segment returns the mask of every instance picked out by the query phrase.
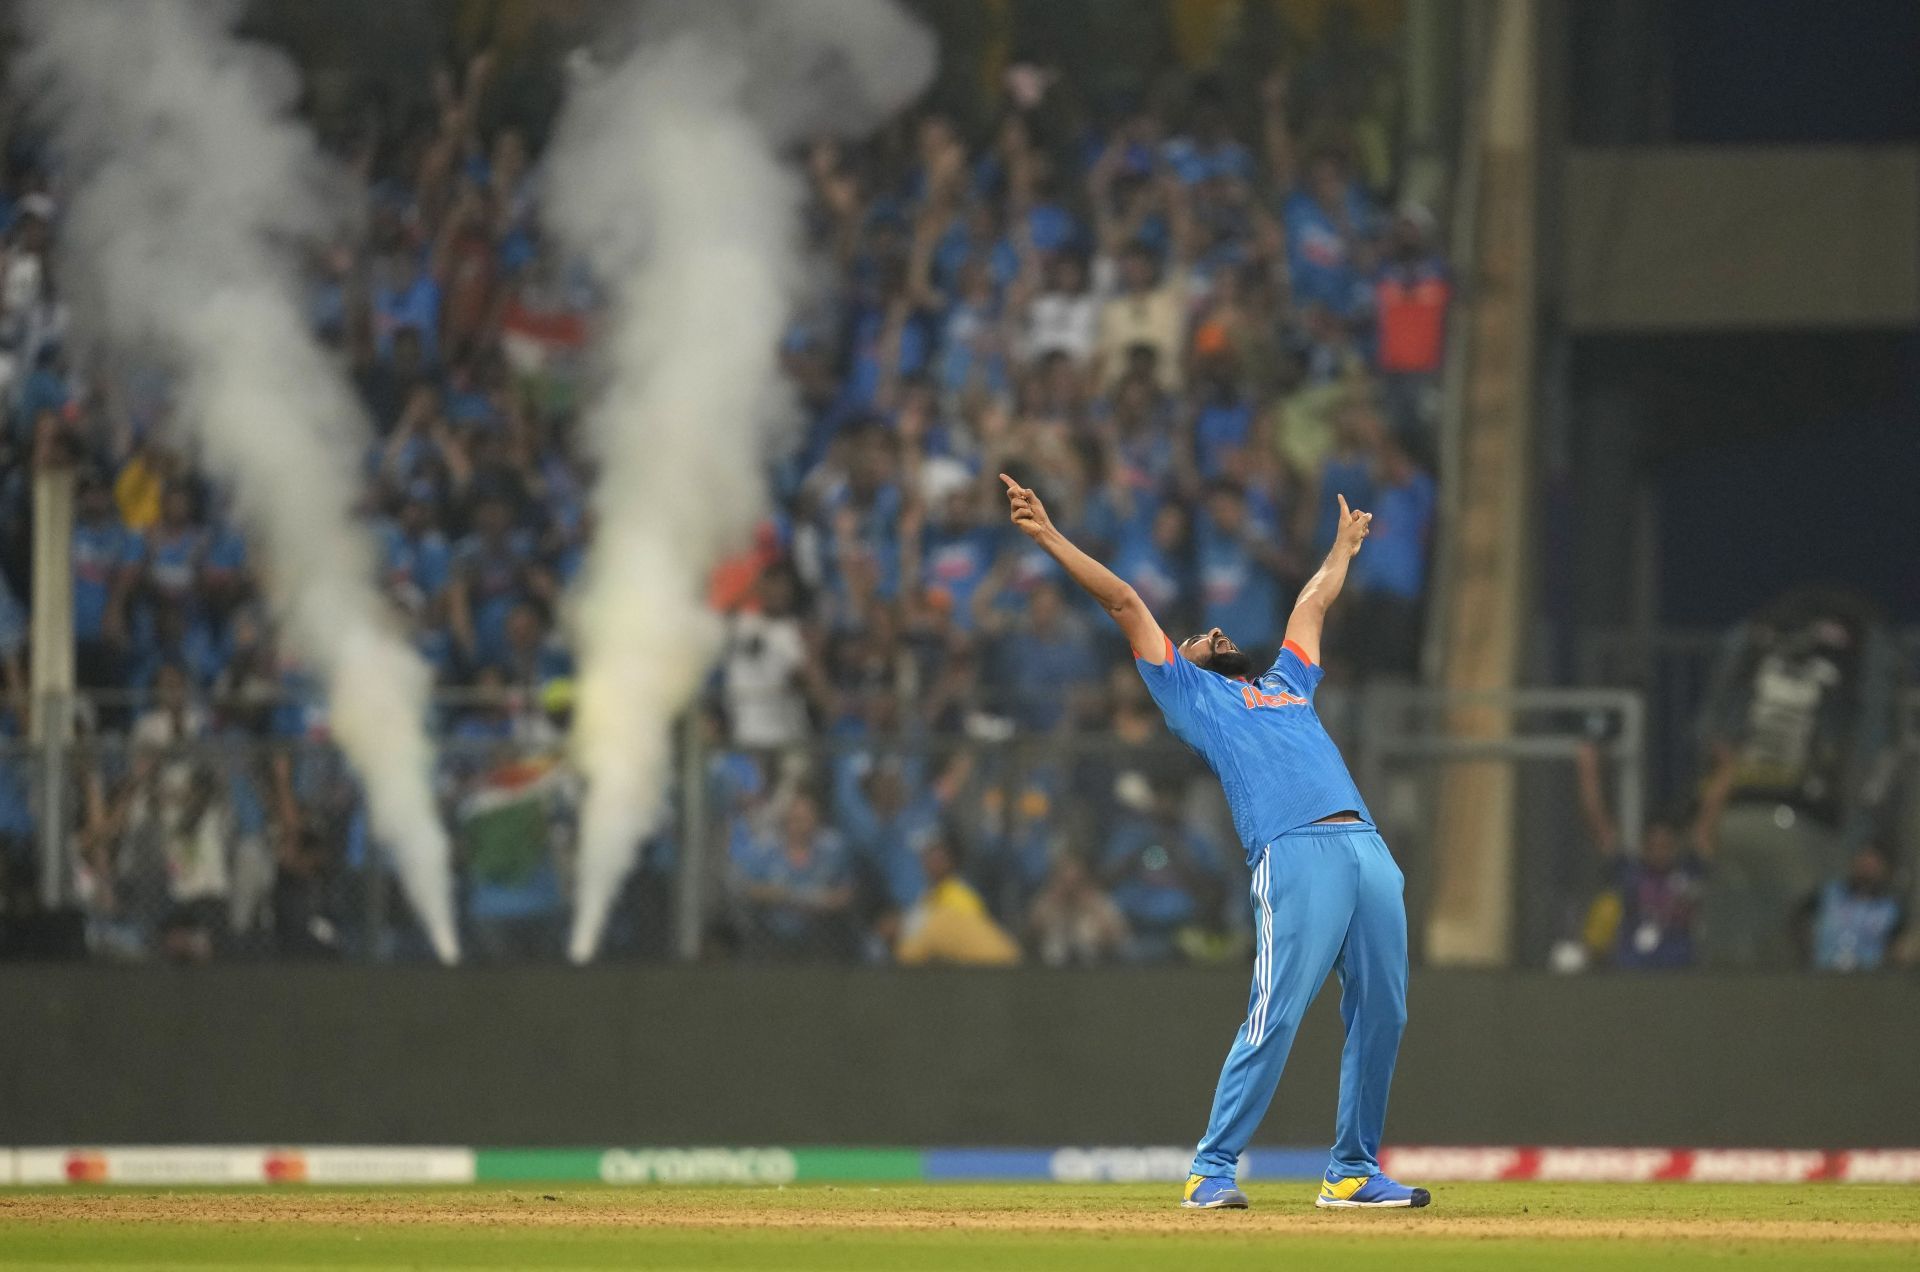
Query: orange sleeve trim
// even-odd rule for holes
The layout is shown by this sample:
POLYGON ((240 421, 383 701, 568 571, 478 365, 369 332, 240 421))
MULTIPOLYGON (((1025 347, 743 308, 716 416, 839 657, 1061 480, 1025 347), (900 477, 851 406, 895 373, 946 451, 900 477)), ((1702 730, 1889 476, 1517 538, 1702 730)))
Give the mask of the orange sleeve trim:
MULTIPOLYGON (((1170 637, 1163 634, 1163 639, 1165 643, 1165 661, 1171 663, 1177 656, 1177 651, 1170 637)), ((1129 648, 1135 660, 1141 660, 1142 656, 1138 650, 1129 648)))
POLYGON ((1314 662, 1297 643, 1289 639, 1283 642, 1283 649, 1291 652, 1309 667, 1314 666, 1314 662))

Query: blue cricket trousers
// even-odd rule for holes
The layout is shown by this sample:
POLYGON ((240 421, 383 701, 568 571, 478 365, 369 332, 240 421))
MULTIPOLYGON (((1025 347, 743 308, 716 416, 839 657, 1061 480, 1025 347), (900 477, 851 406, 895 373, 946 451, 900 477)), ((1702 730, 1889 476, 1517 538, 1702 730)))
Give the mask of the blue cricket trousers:
POLYGON ((1377 831, 1360 823, 1318 823, 1286 834, 1265 847, 1254 863, 1251 888, 1256 930, 1256 955, 1249 1009, 1221 1071, 1208 1126, 1191 1168, 1196 1175, 1232 1177, 1273 1096, 1301 1020, 1332 969, 1339 972, 1346 1037, 1342 1058, 1337 1127, 1329 1174, 1338 1178, 1375 1175, 1393 1071, 1404 1027, 1408 954, 1403 875, 1377 831))

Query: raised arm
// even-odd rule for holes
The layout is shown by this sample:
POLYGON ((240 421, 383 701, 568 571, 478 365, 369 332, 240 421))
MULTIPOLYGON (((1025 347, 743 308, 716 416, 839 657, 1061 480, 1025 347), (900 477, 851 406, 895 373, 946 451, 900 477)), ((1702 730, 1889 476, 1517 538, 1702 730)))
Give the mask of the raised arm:
POLYGON ((1069 541, 1054 526, 1037 495, 1002 472, 1010 503, 1012 522, 1063 567, 1075 583, 1095 598, 1120 628, 1139 658, 1154 665, 1165 663, 1168 639, 1134 588, 1069 541))
POLYGON ((1272 192, 1283 197, 1292 190, 1295 173, 1295 153, 1292 129, 1287 110, 1289 78, 1286 68, 1278 66, 1262 80, 1260 87, 1264 151, 1272 192))
POLYGON ((1617 854, 1619 846, 1618 827, 1608 807, 1604 787, 1601 758, 1598 746, 1591 741, 1582 740, 1574 754, 1580 809, 1590 837, 1599 855, 1610 862, 1617 854))
POLYGON ((1320 643, 1326 612, 1343 587, 1351 560, 1356 555, 1368 533, 1372 514, 1349 509, 1343 495, 1337 495, 1340 514, 1335 543, 1320 567, 1302 588, 1288 622, 1284 639, 1302 651, 1308 662, 1321 662, 1320 643))

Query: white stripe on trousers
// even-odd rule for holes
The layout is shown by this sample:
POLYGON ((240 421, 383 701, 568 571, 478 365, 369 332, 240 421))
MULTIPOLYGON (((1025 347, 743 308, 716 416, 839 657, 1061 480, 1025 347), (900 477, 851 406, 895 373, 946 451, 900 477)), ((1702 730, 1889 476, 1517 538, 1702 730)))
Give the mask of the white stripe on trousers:
POLYGON ((1261 861, 1253 876, 1254 891, 1260 911, 1256 959, 1254 971, 1258 986, 1256 1000, 1248 1021, 1248 1044, 1258 1046, 1264 1037, 1272 988, 1273 935, 1273 919, 1268 888, 1270 876, 1270 845, 1263 849, 1261 861))

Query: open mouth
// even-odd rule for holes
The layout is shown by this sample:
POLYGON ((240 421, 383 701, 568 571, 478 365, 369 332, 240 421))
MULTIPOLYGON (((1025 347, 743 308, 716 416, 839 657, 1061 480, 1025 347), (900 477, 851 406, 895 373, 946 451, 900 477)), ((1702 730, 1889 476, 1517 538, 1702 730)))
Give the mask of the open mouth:
POLYGON ((1190 651, 1190 654, 1206 653, 1210 657, 1220 654, 1238 652, 1236 645, 1227 637, 1222 635, 1215 637, 1196 637, 1189 640, 1182 648, 1190 651))

